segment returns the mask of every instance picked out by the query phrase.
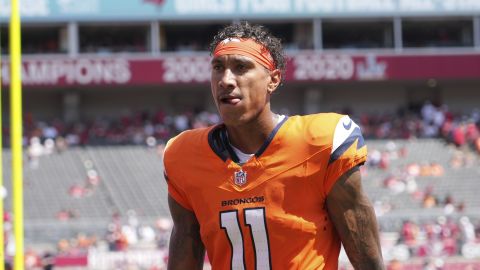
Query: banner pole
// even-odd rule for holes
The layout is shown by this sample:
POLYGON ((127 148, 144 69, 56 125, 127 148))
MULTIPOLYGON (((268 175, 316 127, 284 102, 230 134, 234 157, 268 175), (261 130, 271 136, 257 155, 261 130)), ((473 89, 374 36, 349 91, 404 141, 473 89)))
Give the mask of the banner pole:
MULTIPOLYGON (((0 38, 0 188, 4 189, 4 182, 3 175, 4 177, 3 164, 3 121, 2 123, 3 118, 2 94, 2 87, 1 56, 1 36, 0 38)), ((0 270, 4 270, 5 266, 5 254, 4 223, 4 197, 0 193, 0 270)), ((1 33, 1 28, 0 31, 1 33)))
POLYGON ((13 206, 13 224, 15 243, 14 270, 24 270, 24 254, 23 195, 23 156, 22 113, 22 96, 21 73, 21 27, 19 5, 19 0, 11 0, 11 7, 10 34, 10 61, 11 67, 10 94, 11 98, 10 102, 11 110, 11 138, 12 160, 12 174, 13 206))

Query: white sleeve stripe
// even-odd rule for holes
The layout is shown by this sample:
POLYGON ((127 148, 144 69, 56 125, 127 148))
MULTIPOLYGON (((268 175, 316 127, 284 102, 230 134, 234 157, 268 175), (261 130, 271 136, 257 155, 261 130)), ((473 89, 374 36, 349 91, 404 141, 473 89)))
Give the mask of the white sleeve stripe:
POLYGON ((339 120, 334 131, 333 141, 332 146, 331 154, 335 152, 350 136, 354 131, 357 128, 359 128, 359 126, 351 120, 349 116, 345 115, 339 120))

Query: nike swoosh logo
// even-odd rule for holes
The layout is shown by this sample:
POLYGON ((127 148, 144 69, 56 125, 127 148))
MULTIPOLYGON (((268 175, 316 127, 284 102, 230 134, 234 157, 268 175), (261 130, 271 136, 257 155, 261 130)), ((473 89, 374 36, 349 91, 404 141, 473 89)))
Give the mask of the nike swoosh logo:
POLYGON ((349 130, 351 128, 352 124, 352 120, 350 118, 348 124, 342 123, 344 128, 347 130, 349 130))

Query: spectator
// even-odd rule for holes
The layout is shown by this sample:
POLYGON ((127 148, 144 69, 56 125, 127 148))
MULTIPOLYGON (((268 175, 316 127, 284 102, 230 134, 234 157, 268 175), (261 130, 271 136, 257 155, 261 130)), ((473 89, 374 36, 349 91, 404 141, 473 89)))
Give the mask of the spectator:
POLYGON ((86 192, 84 187, 81 186, 77 184, 75 184, 71 186, 68 193, 69 193, 70 196, 74 198, 80 198, 84 196, 86 192))
POLYGON ((391 261, 390 262, 387 267, 387 270, 402 270, 403 268, 402 263, 398 260, 394 259, 391 261))
POLYGON ((44 148, 40 141, 41 140, 37 137, 33 137, 30 139, 30 143, 27 152, 30 168, 34 169, 38 168, 39 164, 39 160, 40 156, 44 154, 44 148))
POLYGON ((460 218, 460 232, 461 236, 460 238, 462 245, 468 243, 474 243, 476 239, 475 234, 475 229, 469 218, 466 216, 464 216, 460 218))
POLYGON ((433 195, 429 193, 427 194, 426 194, 423 200, 423 208, 432 208, 437 206, 437 201, 434 195, 433 195))
POLYGON ((476 138, 475 141, 475 148, 478 154, 480 154, 480 136, 476 138))
POLYGON ((372 149, 369 154, 368 163, 371 166, 376 167, 380 164, 381 158, 381 153, 380 151, 376 149, 372 149))
POLYGON ((453 140, 454 144, 458 147, 460 147, 464 146, 466 142, 465 133, 465 128, 464 124, 461 124, 453 128, 453 140))
POLYGON ((439 177, 444 175, 444 169, 442 165, 436 162, 431 162, 430 165, 430 174, 435 177, 439 177))
POLYGON ((42 269, 45 270, 50 270, 54 269, 54 255, 51 253, 47 251, 42 257, 41 260, 42 269))
POLYGON ((139 227, 139 234, 140 242, 144 244, 150 245, 155 243, 156 235, 154 230, 151 226, 145 225, 143 225, 139 227))
POLYGON ((409 220, 405 220, 403 224, 401 231, 401 236, 403 241, 407 246, 409 249, 411 254, 415 254, 415 249, 418 243, 417 242, 418 237, 419 233, 419 227, 413 222, 409 220))

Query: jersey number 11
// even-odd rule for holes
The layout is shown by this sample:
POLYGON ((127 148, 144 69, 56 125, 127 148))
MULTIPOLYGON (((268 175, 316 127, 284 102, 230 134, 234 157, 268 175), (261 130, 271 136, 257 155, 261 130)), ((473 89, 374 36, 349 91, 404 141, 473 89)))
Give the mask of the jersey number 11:
MULTIPOLYGON (((247 208, 243 209, 245 226, 249 227, 255 258, 255 270, 271 270, 271 261, 270 254, 268 233, 266 223, 265 210, 264 206, 259 208, 247 208)), ((238 216, 238 210, 220 212, 220 226, 225 232, 229 241, 232 250, 231 261, 231 270, 245 270, 244 240, 244 236, 242 232, 241 225, 238 216)))

